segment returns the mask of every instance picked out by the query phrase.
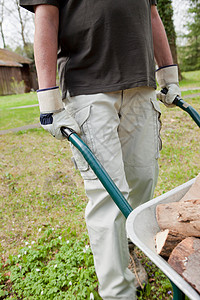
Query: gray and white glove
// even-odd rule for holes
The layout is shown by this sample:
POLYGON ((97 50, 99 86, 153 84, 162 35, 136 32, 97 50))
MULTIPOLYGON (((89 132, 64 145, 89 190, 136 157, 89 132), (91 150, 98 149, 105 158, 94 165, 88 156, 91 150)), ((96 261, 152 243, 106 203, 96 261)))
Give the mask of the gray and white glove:
POLYGON ((73 129, 78 134, 80 133, 80 129, 76 121, 75 120, 68 112, 64 107, 64 105, 58 87, 52 87, 54 88, 42 89, 37 91, 38 101, 39 101, 40 113, 40 122, 42 127, 49 132, 57 139, 61 140, 65 139, 65 138, 61 132, 61 127, 67 127, 73 129))
POLYGON ((179 86, 178 73, 178 69, 177 65, 168 65, 170 66, 166 66, 159 68, 156 72, 156 78, 159 85, 162 89, 166 88, 167 89, 167 93, 163 93, 162 90, 157 93, 157 98, 162 102, 168 107, 173 107, 176 105, 172 104, 176 96, 181 96, 181 91, 179 86))

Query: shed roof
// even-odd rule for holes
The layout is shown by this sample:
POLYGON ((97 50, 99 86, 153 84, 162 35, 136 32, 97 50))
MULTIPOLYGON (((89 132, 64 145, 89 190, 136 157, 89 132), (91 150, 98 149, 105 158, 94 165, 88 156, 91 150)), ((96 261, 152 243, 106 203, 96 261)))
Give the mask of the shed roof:
POLYGON ((0 66, 18 67, 22 67, 24 63, 25 64, 31 64, 32 62, 32 60, 9 50, 5 49, 0 49, 0 66))

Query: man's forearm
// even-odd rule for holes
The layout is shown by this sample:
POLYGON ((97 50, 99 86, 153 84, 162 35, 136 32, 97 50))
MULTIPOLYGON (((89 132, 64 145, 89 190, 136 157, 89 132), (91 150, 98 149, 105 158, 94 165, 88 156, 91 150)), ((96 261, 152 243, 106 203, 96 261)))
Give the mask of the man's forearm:
POLYGON ((49 5, 39 5, 35 7, 35 29, 34 48, 35 60, 38 78, 39 85, 39 89, 48 88, 56 85, 57 58, 58 36, 59 16, 59 12, 57 7, 49 5))
POLYGON ((154 54, 156 62, 158 66, 159 67, 173 64, 173 60, 171 52, 168 41, 163 24, 161 20, 157 11, 156 6, 152 6, 151 10, 152 30, 153 34, 154 54))

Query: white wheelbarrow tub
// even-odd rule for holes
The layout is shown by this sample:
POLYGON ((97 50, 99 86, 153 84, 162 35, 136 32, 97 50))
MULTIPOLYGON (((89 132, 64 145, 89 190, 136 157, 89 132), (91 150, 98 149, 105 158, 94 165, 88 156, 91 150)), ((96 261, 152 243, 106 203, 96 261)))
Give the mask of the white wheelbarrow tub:
POLYGON ((127 232, 129 237, 136 246, 141 249, 144 254, 150 258, 150 259, 180 290, 192 300, 200 300, 200 295, 164 260, 161 256, 156 253, 155 242, 155 237, 156 233, 160 231, 159 227, 156 220, 156 206, 159 204, 179 201, 186 193, 194 182, 195 178, 164 194, 138 207, 131 212, 128 217, 126 222, 126 226, 127 232))

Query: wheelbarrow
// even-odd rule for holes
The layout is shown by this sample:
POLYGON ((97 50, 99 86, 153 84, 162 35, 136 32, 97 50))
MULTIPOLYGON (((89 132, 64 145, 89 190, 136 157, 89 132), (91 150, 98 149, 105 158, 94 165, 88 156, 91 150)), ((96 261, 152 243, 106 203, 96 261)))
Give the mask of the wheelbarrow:
POLYGON ((158 204, 165 203, 176 202, 180 200, 186 193, 190 188, 194 182, 195 178, 160 196, 138 207, 131 212, 128 217, 126 223, 126 227, 129 237, 135 245, 137 245, 148 258, 169 278, 172 284, 173 290, 173 299, 184 300, 186 295, 192 300, 200 300, 200 295, 193 289, 191 285, 186 282, 161 256, 157 254, 155 246, 155 236, 160 230, 156 218, 156 207, 158 204), (145 222, 141 221, 145 219, 145 222))
MULTIPOLYGON (((109 194, 123 214, 127 220, 126 222, 126 226, 128 234, 133 243, 139 247, 168 277, 172 283, 173 291, 173 300, 184 300, 186 294, 192 300, 200 300, 200 295, 175 271, 171 267, 163 258, 156 254, 154 243, 154 239, 155 235, 159 230, 155 217, 155 208, 158 203, 163 202, 179 201, 193 183, 194 179, 183 185, 169 192, 138 207, 134 211, 115 184, 101 164, 94 155, 90 149, 72 129, 63 127, 61 129, 62 134, 78 149, 90 166, 109 194), (147 222, 140 222, 146 218, 147 222)), ((187 105, 189 108, 189 113, 200 128, 200 116, 194 109, 187 105)), ((177 99, 175 104, 181 107, 185 102, 181 99, 177 99)))

